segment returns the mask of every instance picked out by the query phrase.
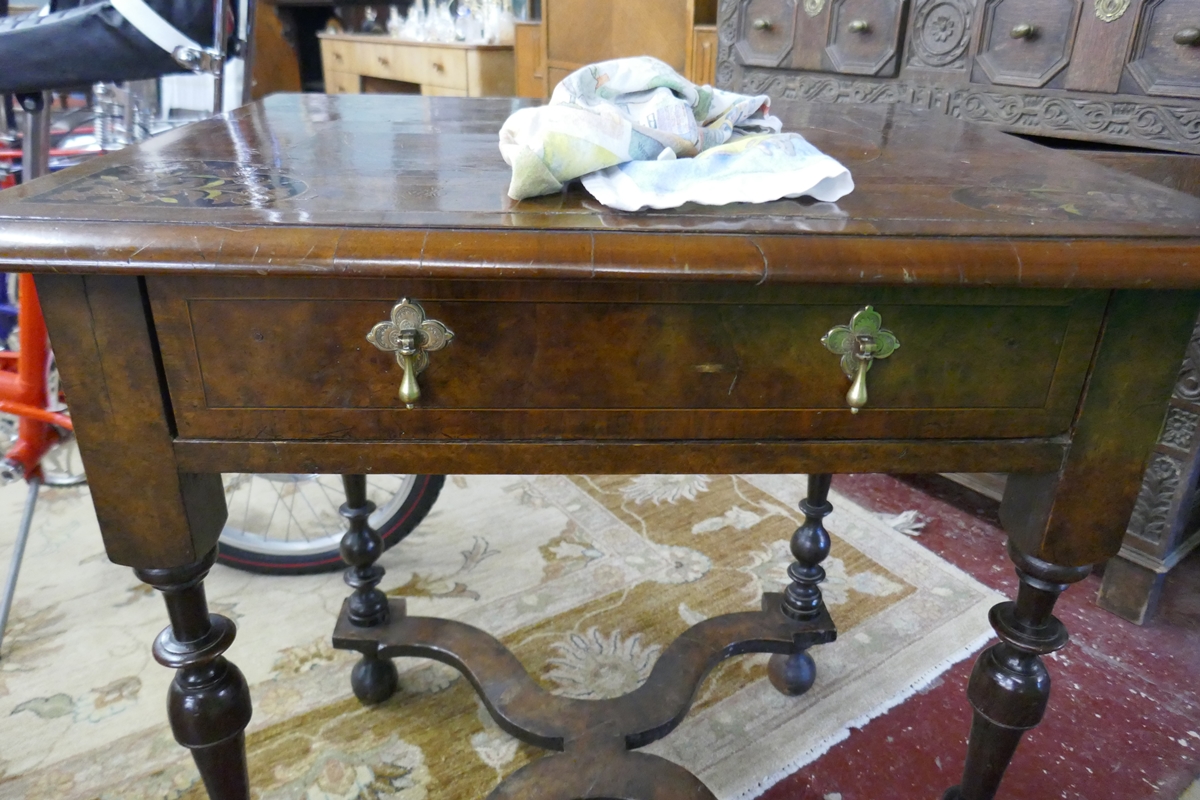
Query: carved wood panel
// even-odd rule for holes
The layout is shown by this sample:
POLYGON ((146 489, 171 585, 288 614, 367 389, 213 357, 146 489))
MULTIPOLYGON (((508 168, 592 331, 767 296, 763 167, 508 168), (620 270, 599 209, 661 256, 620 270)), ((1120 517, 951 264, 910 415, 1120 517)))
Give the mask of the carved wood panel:
POLYGON ((1081 8, 1080 0, 986 0, 984 7, 977 62, 990 83, 1028 87, 1043 87, 1068 64, 1081 8))
POLYGON ((796 16, 796 0, 744 0, 739 18, 737 39, 735 50, 741 63, 764 66, 775 66, 781 64, 791 51, 795 34, 796 16))
POLYGON ((1200 4, 1192 0, 1147 0, 1128 69, 1140 90, 1148 94, 1187 97, 1200 97, 1200 4))
POLYGON ((908 66, 962 70, 966 68, 971 36, 974 26, 975 6, 973 0, 922 0, 915 6, 908 57, 908 66))
POLYGON ((828 46, 826 52, 834 69, 847 74, 875 75, 896 74, 897 54, 903 10, 902 0, 833 0, 828 46))
MULTIPOLYGON (((825 47, 833 33, 835 9, 852 6, 832 0, 796 0, 795 35, 790 56, 766 69, 744 61, 735 50, 746 0, 719 0, 717 86, 737 91, 766 92, 778 100, 794 99, 838 103, 902 103, 936 110, 967 121, 989 124, 1020 133, 1200 154, 1200 98, 1148 96, 1129 74, 1127 49, 1133 47, 1135 21, 1139 27, 1147 17, 1146 5, 1168 7, 1175 2, 1200 12, 1198 0, 1055 0, 908 0, 901 29, 899 77, 840 75, 833 71, 825 47), (1047 23, 1056 13, 1061 21, 1058 54, 1047 55, 1031 86, 1007 86, 991 80, 978 62, 1001 67, 997 77, 1004 78, 1003 48, 987 51, 980 37, 988 33, 1003 34, 1008 43, 1045 48, 1047 23), (1025 18, 1034 31, 1032 42, 1012 38, 1013 19, 1025 18), (1121 95, 1113 92, 1119 77, 1121 95), (1081 91, 1081 82, 1093 90, 1081 91)), ((1028 63, 1017 60, 1012 72, 1033 72, 1028 63)), ((1200 63, 1190 75, 1200 86, 1200 63)))

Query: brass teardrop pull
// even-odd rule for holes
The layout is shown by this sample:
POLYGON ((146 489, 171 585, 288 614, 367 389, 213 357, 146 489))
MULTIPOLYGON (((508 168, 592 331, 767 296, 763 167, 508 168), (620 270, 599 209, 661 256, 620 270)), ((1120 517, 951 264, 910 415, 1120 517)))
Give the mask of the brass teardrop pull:
POLYGON ((403 368, 403 376, 398 395, 407 408, 413 408, 421 394, 417 376, 428 364, 430 352, 440 350, 453 340, 454 334, 440 321, 427 319, 423 307, 415 301, 402 299, 392 309, 390 320, 376 324, 366 337, 369 342, 382 351, 395 353, 397 362, 403 368))
POLYGON ((896 336, 890 331, 882 328, 882 318, 871 306, 867 306, 854 315, 849 325, 839 325, 830 330, 821 340, 827 349, 841 357, 841 368, 845 375, 853 382, 846 396, 846 401, 852 413, 857 413, 868 404, 867 374, 874 360, 888 357, 900 346, 896 336))

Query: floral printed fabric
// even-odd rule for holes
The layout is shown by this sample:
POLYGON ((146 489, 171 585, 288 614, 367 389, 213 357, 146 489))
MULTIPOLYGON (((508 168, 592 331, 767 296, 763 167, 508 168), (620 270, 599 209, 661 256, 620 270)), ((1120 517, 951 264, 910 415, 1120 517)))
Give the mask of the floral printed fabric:
POLYGON ((649 57, 615 59, 580 69, 561 81, 547 106, 517 110, 500 130, 500 151, 514 172, 508 195, 517 200, 557 192, 570 180, 583 177, 585 187, 605 205, 622 210, 675 207, 690 201, 716 205, 737 201, 763 202, 808 194, 822 201, 833 202, 853 190, 851 175, 841 164, 816 150, 797 133, 781 134, 781 122, 770 114, 769 96, 747 96, 692 84, 660 60, 649 57))

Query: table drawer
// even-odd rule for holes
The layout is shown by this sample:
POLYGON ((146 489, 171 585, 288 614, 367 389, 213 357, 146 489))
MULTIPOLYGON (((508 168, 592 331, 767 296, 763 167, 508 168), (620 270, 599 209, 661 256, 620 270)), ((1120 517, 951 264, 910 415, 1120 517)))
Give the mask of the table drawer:
POLYGON ((1059 434, 1070 426, 1103 313, 1105 294, 1099 292, 638 285, 345 280, 341 281, 149 278, 148 285, 179 435, 185 438, 429 440, 466 439, 727 439, 1035 437, 1059 434), (421 301, 428 316, 446 324, 455 335, 418 376, 422 396, 411 411, 398 398, 402 372, 394 356, 376 349, 365 337, 401 296, 421 301), (850 414, 845 399, 850 383, 821 337, 871 303, 901 344, 889 359, 876 361, 868 373, 869 403, 861 413, 850 414))

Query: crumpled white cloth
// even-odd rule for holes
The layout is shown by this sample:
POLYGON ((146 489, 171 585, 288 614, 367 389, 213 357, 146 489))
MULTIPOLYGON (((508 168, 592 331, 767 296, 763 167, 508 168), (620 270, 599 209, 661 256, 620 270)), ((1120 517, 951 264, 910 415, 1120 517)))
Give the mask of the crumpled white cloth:
POLYGON ((818 151, 797 133, 780 134, 781 122, 770 114, 769 96, 747 96, 692 84, 658 59, 641 57, 611 60, 580 69, 560 82, 547 106, 517 110, 500 130, 500 151, 514 172, 508 195, 517 200, 558 191, 571 179, 582 178, 585 188, 608 207, 630 211, 651 208, 673 208, 688 202, 716 205, 732 202, 762 202, 805 195, 831 203, 853 190, 853 181, 846 167, 818 151))

